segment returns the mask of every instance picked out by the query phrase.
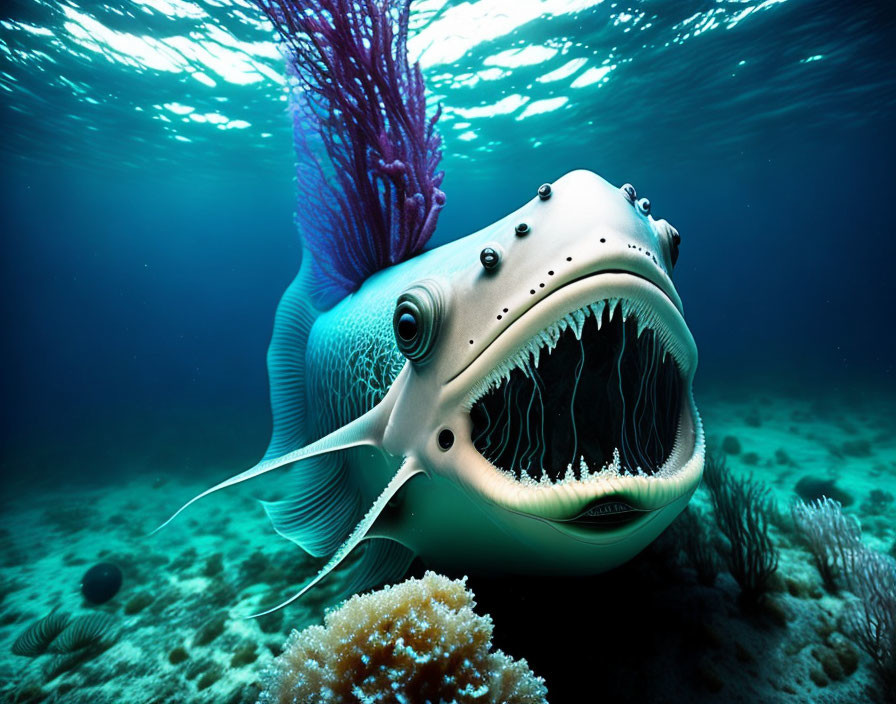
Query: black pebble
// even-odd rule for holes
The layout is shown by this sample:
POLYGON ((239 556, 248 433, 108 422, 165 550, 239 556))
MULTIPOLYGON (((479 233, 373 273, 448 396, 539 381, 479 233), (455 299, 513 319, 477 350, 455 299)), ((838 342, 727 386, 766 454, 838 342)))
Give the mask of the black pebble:
POLYGON ((81 591, 88 602, 95 604, 101 604, 107 602, 117 594, 122 584, 122 572, 116 565, 109 563, 99 563, 88 570, 84 575, 81 582, 81 591))

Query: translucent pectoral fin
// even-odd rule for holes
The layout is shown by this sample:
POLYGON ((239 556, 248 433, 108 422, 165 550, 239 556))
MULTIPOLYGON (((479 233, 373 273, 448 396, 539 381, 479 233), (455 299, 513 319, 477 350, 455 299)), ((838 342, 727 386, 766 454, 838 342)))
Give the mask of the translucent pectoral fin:
POLYGON ((357 525, 352 533, 318 574, 297 593, 284 602, 263 612, 252 615, 250 618, 260 617, 278 610, 297 600, 317 584, 340 564, 365 538, 375 522, 386 507, 388 503, 413 476, 424 473, 417 463, 409 459, 404 463, 374 503, 366 515, 357 525))
POLYGON ((204 491, 187 502, 153 532, 161 530, 189 506, 203 497, 222 489, 254 478, 283 466, 324 454, 361 445, 379 445, 389 412, 380 404, 353 421, 311 444, 279 457, 264 460, 253 467, 218 484, 204 491))

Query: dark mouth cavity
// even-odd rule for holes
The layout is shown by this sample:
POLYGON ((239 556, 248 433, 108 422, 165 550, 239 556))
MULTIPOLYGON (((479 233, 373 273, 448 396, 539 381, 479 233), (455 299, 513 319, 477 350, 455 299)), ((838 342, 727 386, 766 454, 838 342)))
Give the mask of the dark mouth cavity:
MULTIPOLYGON (((633 313, 623 323, 620 305, 610 318, 611 303, 602 310, 599 329, 594 314, 587 317, 579 340, 571 327, 565 330, 551 353, 542 348, 538 365, 531 364, 526 372, 517 367, 501 386, 486 393, 471 409, 472 439, 477 450, 495 466, 514 475, 518 480, 553 483, 565 479, 584 479, 617 461, 619 473, 654 475, 669 457, 676 437, 682 406, 682 376, 671 354, 664 355, 662 345, 653 330, 646 327, 638 337, 638 323, 633 313)), ((606 522, 613 513, 630 513, 618 507, 594 519, 606 522)))

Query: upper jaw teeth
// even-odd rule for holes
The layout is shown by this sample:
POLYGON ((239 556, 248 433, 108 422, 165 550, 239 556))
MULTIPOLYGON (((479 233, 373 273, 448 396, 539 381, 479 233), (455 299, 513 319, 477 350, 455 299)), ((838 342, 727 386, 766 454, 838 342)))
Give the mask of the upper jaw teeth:
POLYGON ((546 327, 533 337, 514 354, 500 362, 496 368, 473 387, 468 397, 467 409, 491 390, 508 381, 513 370, 519 369, 528 377, 533 367, 538 367, 543 349, 550 354, 557 345, 562 335, 568 328, 572 330, 577 340, 581 339, 586 319, 593 316, 599 330, 602 324, 604 310, 608 310, 608 320, 612 321, 615 314, 621 314, 623 322, 634 316, 636 320, 638 337, 648 328, 654 330, 656 338, 662 349, 662 362, 670 353, 682 368, 683 350, 650 306, 636 299, 609 298, 592 303, 565 315, 546 327))

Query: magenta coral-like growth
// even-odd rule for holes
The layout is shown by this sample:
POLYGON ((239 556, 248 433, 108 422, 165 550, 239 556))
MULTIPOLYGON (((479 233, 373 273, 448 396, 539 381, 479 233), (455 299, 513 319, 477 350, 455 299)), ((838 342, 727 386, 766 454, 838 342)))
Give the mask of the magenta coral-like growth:
POLYGON ((316 304, 327 307, 358 287, 370 274, 418 254, 435 230, 438 215, 446 199, 439 187, 444 173, 436 170, 441 158, 441 139, 434 127, 441 111, 427 117, 423 79, 419 64, 409 64, 407 53, 409 2, 405 0, 257 0, 280 33, 289 51, 289 70, 294 83, 292 108, 298 164, 298 184, 301 195, 297 218, 306 246, 314 259, 316 304))

